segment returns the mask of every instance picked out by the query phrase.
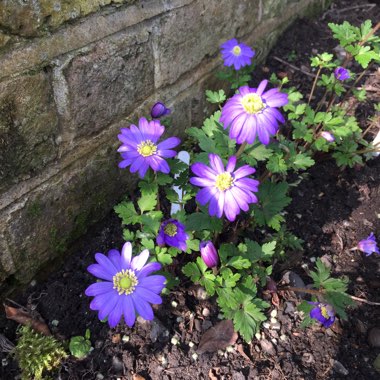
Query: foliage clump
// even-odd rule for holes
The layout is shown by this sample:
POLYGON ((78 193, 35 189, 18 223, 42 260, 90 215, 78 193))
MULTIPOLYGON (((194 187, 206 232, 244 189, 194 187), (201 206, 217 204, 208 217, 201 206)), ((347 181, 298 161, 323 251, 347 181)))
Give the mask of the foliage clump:
POLYGON ((61 343, 53 337, 43 335, 35 331, 29 326, 24 326, 19 329, 20 336, 17 344, 14 350, 14 353, 22 372, 21 377, 22 380, 45 380, 49 378, 47 373, 59 367, 61 362, 67 355, 61 343))

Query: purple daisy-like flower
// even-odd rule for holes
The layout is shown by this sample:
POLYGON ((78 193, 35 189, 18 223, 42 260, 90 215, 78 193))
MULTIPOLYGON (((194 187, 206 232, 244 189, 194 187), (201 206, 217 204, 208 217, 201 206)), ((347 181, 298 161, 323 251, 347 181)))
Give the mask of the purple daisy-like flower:
POLYGON ((212 268, 217 266, 219 263, 219 258, 218 253, 214 245, 211 241, 202 241, 200 244, 200 250, 202 259, 208 268, 212 268))
POLYGON ((317 320, 327 328, 331 326, 334 323, 335 319, 335 314, 333 309, 330 305, 317 302, 310 302, 308 303, 315 306, 310 312, 310 317, 317 320))
POLYGON ((101 321, 108 317, 108 322, 110 327, 115 327, 119 322, 123 314, 125 322, 129 327, 133 327, 136 317, 136 312, 146 320, 152 320, 154 316, 152 308, 150 304, 161 304, 162 300, 159 294, 165 286, 166 277, 159 275, 150 275, 151 273, 161 269, 161 265, 156 262, 146 264, 149 257, 149 250, 144 250, 139 255, 132 258, 132 244, 128 242, 123 245, 121 253, 117 250, 113 249, 108 252, 108 257, 101 253, 96 253, 95 257, 97 264, 90 265, 87 269, 91 274, 105 281, 97 282, 89 286, 85 291, 85 295, 94 297, 90 304, 90 309, 99 311, 98 316, 101 321))
POLYGON ((150 166, 155 172, 160 171, 167 174, 170 170, 168 163, 164 159, 176 157, 177 152, 170 149, 175 147, 180 143, 180 139, 176 137, 171 137, 159 143, 157 143, 161 135, 164 133, 165 129, 158 120, 153 120, 149 122, 143 116, 139 121, 139 127, 132 124, 129 128, 122 128, 118 138, 122 143, 118 150, 121 154, 123 160, 119 163, 119 167, 123 169, 130 165, 130 171, 133 173, 138 171, 140 178, 144 177, 150 166))
POLYGON ((248 46, 243 43, 238 43, 237 39, 232 39, 227 41, 221 45, 221 52, 225 67, 226 66, 231 66, 233 65, 236 70, 238 70, 243 67, 251 64, 252 59, 255 55, 255 51, 248 46))
POLYGON ((165 116, 171 113, 171 110, 168 108, 166 108, 165 104, 161 102, 156 102, 151 109, 151 116, 153 119, 157 119, 161 117, 165 116))
POLYGON ((248 211, 250 203, 257 203, 258 199, 253 193, 258 191, 259 181, 249 178, 244 178, 256 172, 255 168, 245 165, 234 171, 237 160, 235 156, 230 156, 225 170, 221 157, 215 154, 209 154, 211 168, 202 163, 196 163, 191 166, 191 170, 198 177, 190 177, 190 183, 203 188, 197 193, 196 200, 202 205, 206 205, 209 201, 209 215, 221 218, 224 213, 229 221, 234 221, 241 210, 248 211))
POLYGON ((320 134, 322 138, 324 138, 326 141, 331 143, 335 141, 335 139, 334 135, 327 131, 322 131, 320 134))
POLYGON ((252 144, 255 140, 257 135, 261 143, 267 145, 270 140, 270 136, 276 135, 278 128, 278 123, 285 123, 284 117, 276 107, 285 106, 288 102, 288 95, 280 92, 276 87, 264 92, 268 82, 267 80, 263 80, 256 89, 245 86, 239 88, 239 92, 227 101, 222 110, 220 121, 223 125, 224 129, 230 127, 229 136, 231 139, 235 139, 238 144, 247 143, 252 144))
POLYGON ((176 219, 170 219, 163 222, 160 227, 159 232, 156 238, 156 241, 159 246, 163 246, 166 245, 177 248, 183 251, 187 251, 187 246, 186 242, 189 238, 188 234, 186 234, 185 230, 185 226, 176 219))
POLYGON ((371 233, 367 238, 362 240, 358 242, 357 248, 368 256, 374 253, 380 254, 379 248, 378 248, 377 244, 376 239, 373 233, 371 233))
POLYGON ((334 75, 337 80, 342 81, 343 81, 350 78, 350 74, 348 70, 342 67, 337 67, 334 71, 334 75))

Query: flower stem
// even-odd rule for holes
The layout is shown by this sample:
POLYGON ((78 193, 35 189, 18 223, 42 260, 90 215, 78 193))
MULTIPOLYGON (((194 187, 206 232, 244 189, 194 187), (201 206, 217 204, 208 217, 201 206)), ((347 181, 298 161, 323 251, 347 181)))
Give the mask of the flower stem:
POLYGON ((319 68, 315 77, 312 87, 308 100, 308 106, 310 103, 316 86, 317 81, 319 77, 319 75, 321 71, 322 67, 319 67, 319 68))
POLYGON ((245 142, 241 144, 236 154, 236 158, 239 158, 241 154, 242 154, 246 147, 247 143, 248 142, 245 142))

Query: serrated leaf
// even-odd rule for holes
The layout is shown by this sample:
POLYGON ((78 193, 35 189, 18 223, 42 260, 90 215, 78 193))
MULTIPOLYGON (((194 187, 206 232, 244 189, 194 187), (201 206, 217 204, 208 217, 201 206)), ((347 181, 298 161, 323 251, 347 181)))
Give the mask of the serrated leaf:
POLYGON ((140 198, 137 202, 140 209, 141 214, 142 214, 147 211, 153 211, 157 204, 157 193, 142 193, 141 197, 140 198))
POLYGON ((250 268, 251 264, 251 263, 248 259, 244 258, 241 256, 237 256, 233 257, 228 261, 226 265, 234 268, 239 270, 240 269, 245 269, 250 268))
POLYGON ((219 233, 222 229, 223 224, 221 219, 215 218, 201 212, 198 213, 195 213, 188 215, 185 225, 186 225, 186 230, 193 231, 211 230, 219 233))
POLYGON ((141 215, 141 222, 146 230, 156 235, 160 226, 163 215, 161 211, 152 211, 147 214, 145 214, 141 215))
POLYGON ((127 225, 132 225, 139 222, 139 215, 138 215, 132 202, 130 201, 124 201, 114 207, 115 211, 122 220, 122 224, 127 225))
POLYGON ((201 278, 201 273, 196 263, 191 262, 189 263, 188 263, 183 267, 182 272, 187 276, 191 278, 192 282, 196 283, 199 282, 200 276, 201 278))
POLYGON ((293 165, 295 169, 301 169, 305 170, 315 164, 315 161, 305 153, 298 153, 295 158, 293 162, 293 165))
POLYGON ((206 99, 211 103, 221 103, 225 101, 226 100, 226 96, 224 90, 215 91, 207 90, 205 91, 206 95, 206 99))
POLYGON ((263 226, 269 223, 273 217, 282 211, 290 202, 291 198, 286 195, 288 191, 288 184, 285 182, 274 183, 272 182, 265 182, 260 185, 258 194, 259 204, 253 205, 254 217, 259 226, 263 226))

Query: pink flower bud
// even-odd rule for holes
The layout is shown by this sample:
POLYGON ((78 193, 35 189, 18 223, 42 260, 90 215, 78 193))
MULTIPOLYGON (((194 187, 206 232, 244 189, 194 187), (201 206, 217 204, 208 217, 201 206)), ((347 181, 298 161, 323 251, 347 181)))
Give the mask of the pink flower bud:
POLYGON ((207 267, 211 268, 216 267, 219 263, 219 257, 217 251, 215 247, 211 241, 205 241, 200 243, 200 248, 201 256, 207 267))

